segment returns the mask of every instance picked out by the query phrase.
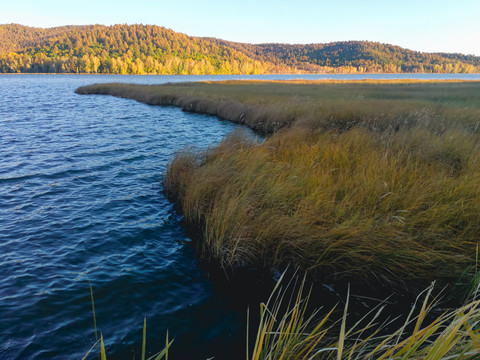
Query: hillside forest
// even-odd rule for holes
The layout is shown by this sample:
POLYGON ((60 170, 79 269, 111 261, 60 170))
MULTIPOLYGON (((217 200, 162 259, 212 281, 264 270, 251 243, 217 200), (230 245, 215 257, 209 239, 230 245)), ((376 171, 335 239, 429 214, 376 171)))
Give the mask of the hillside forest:
POLYGON ((471 55, 416 52, 393 45, 362 41, 339 42, 324 44, 256 44, 236 43, 213 38, 192 37, 163 27, 151 25, 106 25, 68 26, 45 29, 28 27, 16 24, 0 25, 0 73, 87 73, 110 74, 183 74, 187 75, 297 73, 457 73, 471 73, 480 72, 480 57, 471 55))

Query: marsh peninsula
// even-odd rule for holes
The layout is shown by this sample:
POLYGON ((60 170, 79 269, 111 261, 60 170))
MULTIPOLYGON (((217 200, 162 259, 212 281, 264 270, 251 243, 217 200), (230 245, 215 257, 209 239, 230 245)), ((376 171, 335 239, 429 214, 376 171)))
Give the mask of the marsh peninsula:
POLYGON ((149 104, 179 106, 186 111, 208 114, 246 125, 268 138, 258 144, 236 133, 226 138, 218 147, 201 152, 185 151, 178 153, 169 166, 165 178, 165 194, 179 205, 188 226, 201 229, 200 256, 227 270, 250 267, 275 271, 291 266, 305 270, 324 280, 377 284, 406 291, 415 291, 435 280, 445 283, 467 283, 474 277, 480 224, 480 83, 452 81, 300 81, 232 81, 154 85, 100 84, 76 89, 79 94, 106 94, 133 99, 149 104))

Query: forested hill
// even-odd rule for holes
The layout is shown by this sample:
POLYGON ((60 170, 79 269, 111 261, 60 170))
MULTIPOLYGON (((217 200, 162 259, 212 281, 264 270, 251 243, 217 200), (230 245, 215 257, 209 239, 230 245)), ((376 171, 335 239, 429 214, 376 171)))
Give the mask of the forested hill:
POLYGON ((397 46, 375 42, 359 41, 338 42, 323 44, 253 44, 237 43, 216 39, 211 39, 222 45, 234 48, 259 61, 266 61, 291 67, 307 72, 342 72, 347 73, 376 72, 399 73, 405 72, 450 73, 472 73, 480 71, 480 57, 469 55, 441 53, 428 53, 413 51, 397 46))
POLYGON ((480 57, 457 54, 435 54, 416 52, 392 45, 362 41, 339 42, 324 44, 293 45, 285 44, 255 44, 236 43, 213 38, 191 37, 162 27, 149 25, 123 25, 105 26, 101 25, 67 26, 47 29, 27 27, 15 24, 0 25, 0 73, 102 73, 125 74, 256 74, 268 73, 323 72, 336 73, 379 72, 480 72, 480 57))
POLYGON ((116 25, 107 27, 102 25, 63 27, 48 29, 31 28, 13 24, 0 26, 0 72, 7 73, 27 72, 58 73, 66 73, 165 74, 255 74, 274 72, 288 72, 290 69, 263 61, 254 60, 233 48, 222 45, 210 40, 187 36, 159 26, 141 25, 116 25))

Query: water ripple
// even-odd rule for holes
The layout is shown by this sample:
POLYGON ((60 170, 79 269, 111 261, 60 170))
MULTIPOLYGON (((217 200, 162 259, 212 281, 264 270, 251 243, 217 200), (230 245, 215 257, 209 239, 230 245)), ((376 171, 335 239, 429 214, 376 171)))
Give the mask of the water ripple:
MULTIPOLYGON (((232 343, 230 336, 240 322, 236 311, 218 302, 211 283, 201 272, 190 246, 184 246, 185 233, 169 202, 163 197, 159 182, 168 162, 176 151, 185 146, 207 146, 218 141, 235 127, 211 117, 184 113, 174 108, 155 107, 111 97, 79 96, 72 91, 80 85, 115 79, 95 76, 13 76, 0 78, 0 91, 4 100, 0 104, 0 273, 0 359, 62 359, 81 358, 95 341, 92 322, 89 283, 94 287, 98 324, 106 339, 109 354, 115 358, 133 358, 130 349, 140 344, 143 316, 148 316, 150 338, 160 340, 168 328, 176 337, 179 359, 190 345, 207 358, 220 341, 227 349, 232 343), (216 346, 210 343, 212 321, 216 323, 216 346), (199 318, 204 312, 209 314, 208 321, 200 323, 199 318)), ((122 80, 140 81, 148 78, 129 77, 122 80)))

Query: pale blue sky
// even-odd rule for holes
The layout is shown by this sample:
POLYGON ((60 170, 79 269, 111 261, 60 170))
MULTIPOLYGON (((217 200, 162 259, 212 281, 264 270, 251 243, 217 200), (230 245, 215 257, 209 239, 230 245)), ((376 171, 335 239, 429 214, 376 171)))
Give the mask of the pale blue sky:
POLYGON ((42 27, 65 25, 134 23, 155 24, 194 36, 211 36, 233 41, 256 43, 269 42, 298 43, 320 43, 349 40, 368 40, 394 44, 414 50, 434 52, 457 52, 480 55, 480 0, 400 0, 396 1, 350 0, 265 0, 222 1, 214 0, 186 0, 182 1, 146 0, 123 1, 119 0, 0 0, 0 24, 11 23, 42 27))

